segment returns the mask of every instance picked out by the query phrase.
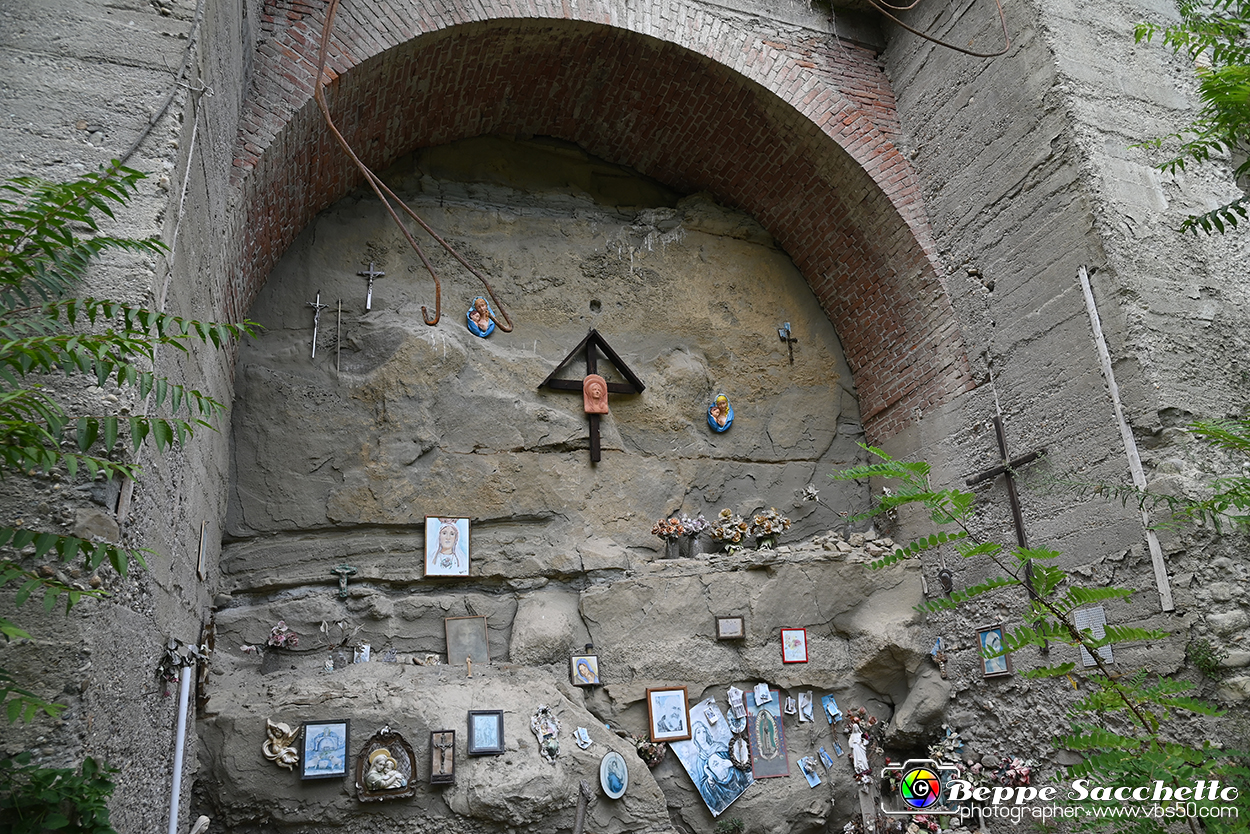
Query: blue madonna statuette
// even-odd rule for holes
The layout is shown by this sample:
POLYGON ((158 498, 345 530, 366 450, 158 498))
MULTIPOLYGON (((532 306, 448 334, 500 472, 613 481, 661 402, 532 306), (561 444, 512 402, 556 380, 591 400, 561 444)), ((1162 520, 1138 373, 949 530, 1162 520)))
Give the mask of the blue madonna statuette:
POLYGON ((493 313, 484 297, 480 296, 473 299, 471 308, 467 313, 467 326, 470 332, 479 337, 485 338, 491 335, 496 327, 494 320, 493 313))
POLYGON ((719 393, 712 404, 708 407, 707 418, 709 427, 717 433, 723 433, 731 427, 734 419, 734 411, 726 396, 719 393))

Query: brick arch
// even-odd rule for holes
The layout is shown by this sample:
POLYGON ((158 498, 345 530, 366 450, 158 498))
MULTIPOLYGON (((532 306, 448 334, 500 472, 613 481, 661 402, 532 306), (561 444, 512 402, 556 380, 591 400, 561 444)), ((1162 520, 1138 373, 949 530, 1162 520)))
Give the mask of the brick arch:
MULTIPOLYGON (((378 170, 410 150, 486 133, 548 135, 576 142, 593 154, 631 167, 682 191, 704 190, 753 214, 789 253, 812 287, 844 344, 870 438, 887 438, 912 421, 914 409, 937 405, 972 387, 966 355, 947 293, 938 276, 931 238, 908 163, 891 141, 897 127, 892 94, 871 51, 845 42, 822 48, 768 40, 741 25, 698 19, 705 13, 675 0, 657 5, 689 13, 614 20, 612 11, 581 3, 575 16, 563 2, 535 15, 532 0, 523 15, 490 3, 444 2, 442 17, 410 0, 342 4, 331 51, 332 82, 328 96, 336 123, 366 162, 378 170)), ((261 44, 252 96, 246 105, 234 166, 242 207, 237 218, 238 265, 229 298, 232 316, 246 309, 278 258, 312 217, 356 185, 360 177, 329 136, 310 94, 322 19, 297 0, 287 12, 267 6, 268 39, 261 44)))

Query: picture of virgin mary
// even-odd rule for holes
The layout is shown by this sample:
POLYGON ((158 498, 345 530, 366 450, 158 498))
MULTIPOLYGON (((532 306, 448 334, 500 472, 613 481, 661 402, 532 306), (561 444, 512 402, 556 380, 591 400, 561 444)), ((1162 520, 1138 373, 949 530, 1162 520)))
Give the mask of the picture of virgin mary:
POLYGON ((671 742, 670 746, 681 762, 713 816, 717 816, 727 809, 754 781, 752 774, 735 766, 729 751, 733 738, 725 722, 719 720, 720 710, 713 698, 708 698, 691 711, 692 736, 690 740, 671 742), (708 720, 709 711, 719 719, 713 723, 708 720))
POLYGON ((469 519, 450 517, 426 517, 425 522, 425 576, 467 576, 469 572, 469 519))

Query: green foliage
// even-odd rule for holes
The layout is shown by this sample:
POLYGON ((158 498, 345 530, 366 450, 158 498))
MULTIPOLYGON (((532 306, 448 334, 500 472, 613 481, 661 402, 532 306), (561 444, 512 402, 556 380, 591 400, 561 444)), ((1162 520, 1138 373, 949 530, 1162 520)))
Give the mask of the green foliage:
MULTIPOLYGON (((982 652, 987 659, 1032 646, 1044 649, 1063 644, 1075 651, 1082 646, 1096 660, 1093 670, 1078 669, 1075 662, 1049 663, 1022 673, 1029 679, 1062 678, 1077 686, 1074 676, 1081 675, 1089 691, 1072 709, 1078 719, 1071 733, 1054 739, 1055 746, 1085 753, 1083 762, 1071 770, 1071 777, 1093 777, 1096 784, 1143 785, 1160 778, 1166 785, 1192 785, 1194 780, 1218 778, 1227 783, 1246 785, 1244 755, 1215 748, 1205 741, 1197 745, 1168 737, 1166 722, 1178 713, 1214 716, 1222 714, 1209 705, 1186 694, 1193 686, 1187 682, 1148 674, 1144 669, 1128 676, 1109 671, 1096 651, 1102 646, 1160 639, 1167 633, 1128 626, 1107 625, 1103 637, 1075 627, 1072 612, 1086 605, 1130 598, 1132 589, 1080 586, 1054 562, 1061 554, 1044 548, 1004 548, 997 543, 979 540, 972 530, 973 494, 953 489, 939 490, 930 486, 928 465, 896 461, 877 448, 864 447, 882 461, 832 474, 838 481, 877 477, 899 482, 877 505, 860 517, 872 517, 907 504, 920 504, 936 524, 954 526, 957 530, 925 536, 871 565, 876 569, 949 543, 962 558, 989 559, 1003 574, 943 598, 930 599, 917 609, 927 612, 954 610, 967 601, 989 593, 1024 587, 1019 602, 1021 625, 1004 633, 1001 650, 982 652)), ((1102 830, 1153 832, 1165 830, 1159 821, 1151 819, 1108 820, 1097 816, 1092 824, 1102 830)), ((1250 449, 1250 432, 1239 426, 1210 433, 1215 441, 1250 449)), ((1237 830, 1212 827, 1208 820, 1208 831, 1237 830)))
POLYGON ((1190 642, 1186 650, 1186 654, 1191 664, 1209 679, 1217 681, 1222 679, 1226 674, 1226 670, 1221 664, 1228 656, 1228 651, 1214 646, 1207 640, 1199 638, 1190 642))
MULTIPOLYGON (((1181 17, 1180 23, 1168 26, 1140 22, 1135 29, 1136 42, 1151 42, 1156 36, 1175 53, 1195 62, 1202 106, 1198 115, 1182 132, 1149 140, 1138 147, 1159 148, 1170 138, 1181 142, 1178 153, 1156 166, 1170 172, 1185 169, 1188 163, 1204 163, 1214 155, 1250 149, 1250 0, 1182 0, 1178 5, 1181 17)), ((1187 217, 1180 231, 1224 232, 1248 217, 1250 197, 1243 196, 1205 214, 1187 217)), ((1236 176, 1250 175, 1250 159, 1237 167, 1236 176)))
POLYGON ((745 824, 743 820, 737 817, 718 822, 714 830, 715 834, 742 834, 745 830, 745 824))
MULTIPOLYGON (((112 251, 155 254, 164 250, 160 242, 102 235, 98 220, 129 200, 143 174, 115 164, 63 184, 22 177, 0 185, 0 478, 57 472, 71 481, 138 477, 140 467, 120 459, 119 441, 126 441, 132 454, 150 439, 159 453, 186 441, 224 408, 212 397, 169 381, 151 370, 160 347, 186 351, 192 341, 220 349, 255 328, 248 323, 237 325, 195 321, 105 299, 69 297, 95 256, 112 251), (69 413, 43 384, 57 378, 131 390, 157 414, 69 413)), ((142 551, 17 524, 0 524, 0 588, 16 586, 16 606, 38 597, 49 612, 62 602, 68 611, 83 598, 101 593, 71 585, 50 572, 30 570, 25 559, 81 560, 91 572, 106 563, 123 576, 132 562, 145 565, 142 551)), ((41 711, 54 716, 59 709, 20 687, 0 669, 0 699, 9 720, 31 719, 41 711)), ((11 620, 0 618, 0 631, 6 640, 30 636, 11 620)))
POLYGON ((79 769, 44 768, 30 764, 30 753, 20 753, 16 757, 0 759, 0 818, 3 822, 3 830, 12 834, 42 834, 48 831, 71 831, 80 834, 115 834, 109 820, 107 802, 115 787, 110 775, 118 771, 87 756, 79 769))

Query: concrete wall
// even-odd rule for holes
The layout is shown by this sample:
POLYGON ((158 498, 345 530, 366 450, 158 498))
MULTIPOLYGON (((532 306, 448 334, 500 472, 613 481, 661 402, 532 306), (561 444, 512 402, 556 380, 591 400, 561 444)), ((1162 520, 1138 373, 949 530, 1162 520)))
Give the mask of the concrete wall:
MULTIPOLYGON (((195 5, 134 3, 8 4, 0 12, 4 115, 0 123, 0 175, 67 179, 123 156, 156 117, 171 90, 173 102, 125 163, 148 174, 137 196, 108 231, 160 238, 172 251, 163 258, 109 257, 94 270, 86 292, 148 305, 190 318, 213 319, 223 305, 219 294, 224 283, 222 221, 229 209, 229 174, 239 109, 247 87, 258 9, 252 2, 205 2, 184 86, 174 85, 197 17, 195 5)), ((3 648, 3 664, 43 695, 68 706, 60 721, 8 726, 3 737, 6 754, 31 747, 48 766, 70 766, 86 755, 122 767, 111 809, 118 831, 150 831, 166 826, 178 688, 159 679, 157 671, 167 639, 198 643, 213 589, 195 576, 201 525, 207 523, 206 554, 210 576, 215 572, 225 505, 226 433, 203 430, 185 450, 159 457, 146 447, 137 458, 145 474, 133 489, 80 490, 59 481, 6 482, 6 515, 59 530, 106 537, 149 550, 147 567, 122 580, 106 568, 97 573, 108 598, 83 602, 69 619, 59 612, 44 616, 38 602, 21 608, 18 619, 36 639, 3 648)), ((230 405, 232 355, 196 348, 188 356, 171 350, 158 355, 157 369, 230 405)), ((65 386, 66 399, 77 414, 140 408, 123 391, 78 384, 65 386)), ((188 743, 182 814, 185 830, 197 757, 194 733, 188 743)), ((64 576, 86 587, 93 576, 78 565, 65 565, 64 576)), ((228 426, 228 410, 215 423, 228 426)))

